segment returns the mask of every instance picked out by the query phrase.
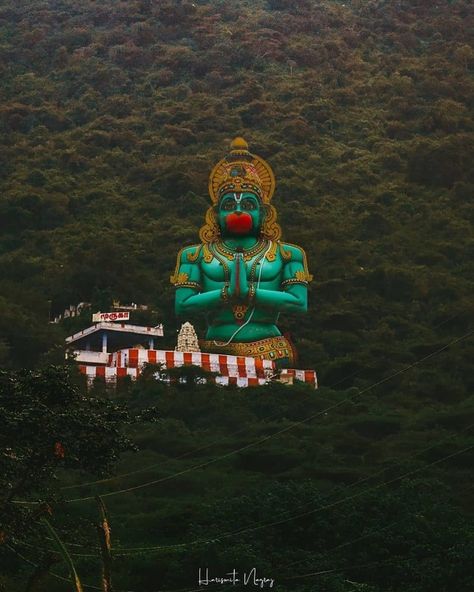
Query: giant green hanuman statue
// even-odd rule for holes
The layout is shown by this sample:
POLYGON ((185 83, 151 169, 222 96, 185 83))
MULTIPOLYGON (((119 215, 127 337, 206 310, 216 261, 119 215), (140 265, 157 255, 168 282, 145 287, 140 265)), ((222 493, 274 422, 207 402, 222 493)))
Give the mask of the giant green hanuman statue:
POLYGON ((175 272, 171 279, 176 288, 176 315, 187 317, 199 312, 207 313, 208 325, 206 339, 199 343, 203 351, 256 357, 275 360, 280 367, 294 364, 295 353, 290 342, 282 336, 277 326, 278 314, 288 312, 304 313, 307 309, 307 287, 312 278, 308 271, 305 252, 300 247, 280 241, 281 229, 276 220, 276 211, 271 202, 275 186, 274 175, 269 165, 261 158, 250 153, 246 141, 237 137, 232 143, 230 153, 215 166, 210 175, 209 188, 212 205, 207 211, 205 224, 200 231, 201 244, 184 248, 179 252, 175 272))

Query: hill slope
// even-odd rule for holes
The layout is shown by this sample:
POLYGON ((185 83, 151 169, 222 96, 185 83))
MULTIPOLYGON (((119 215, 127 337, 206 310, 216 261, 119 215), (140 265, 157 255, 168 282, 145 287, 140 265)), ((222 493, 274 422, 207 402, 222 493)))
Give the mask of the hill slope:
MULTIPOLYGON (((268 1, 228 3, 214 2, 65 2, 6 2, 0 10, 1 121, 0 274, 2 353, 5 362, 21 365, 32 363, 62 336, 44 325, 49 310, 57 313, 66 305, 103 296, 152 304, 159 319, 172 319, 172 293, 168 280, 179 246, 194 243, 207 205, 206 180, 211 167, 226 150, 229 139, 240 133, 274 166, 278 184, 275 200, 286 239, 305 246, 314 278, 308 322, 287 318, 282 325, 299 340, 303 365, 317 366, 327 382, 351 373, 362 379, 378 377, 389 361, 396 366, 460 334, 472 318, 472 192, 474 181, 469 155, 473 148, 472 79, 473 54, 468 35, 473 14, 468 2, 305 2, 268 1), (29 332, 29 344, 18 335, 29 332)), ((440 381, 454 379, 452 359, 437 371, 440 381)), ((456 352, 456 361, 467 371, 467 353, 456 352)), ((164 329, 174 335, 173 320, 164 329)))

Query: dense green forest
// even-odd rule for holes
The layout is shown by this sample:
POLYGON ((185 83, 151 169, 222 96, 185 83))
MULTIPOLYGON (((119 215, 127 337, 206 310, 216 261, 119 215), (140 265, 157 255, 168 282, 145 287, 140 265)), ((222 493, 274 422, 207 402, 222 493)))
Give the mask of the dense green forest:
MULTIPOLYGON (((103 310, 113 300, 148 304, 149 310, 131 321, 164 323, 163 347, 174 347, 177 326, 170 280, 179 247, 195 243, 208 203, 207 176, 234 136, 240 135, 273 166, 278 184, 274 199, 285 240, 305 247, 313 279, 307 318, 281 318, 281 330, 291 332, 300 354, 300 366, 317 370, 322 389, 264 387, 260 389, 168 388, 144 381, 115 393, 97 390, 97 397, 119 399, 135 413, 156 405, 159 421, 124 427, 141 451, 123 454, 117 473, 140 472, 108 482, 61 491, 65 498, 87 497, 161 480, 158 484, 104 498, 110 514, 113 544, 119 548, 168 547, 164 550, 133 552, 113 562, 116 591, 194 590, 197 586, 197 567, 212 567, 219 576, 235 566, 275 577, 277 590, 344 592, 470 592, 474 587, 469 558, 474 550, 470 480, 474 407, 473 275, 474 237, 473 7, 468 0, 236 0, 100 0, 4 0, 0 8, 0 363, 8 372, 62 362, 64 336, 90 322, 87 316, 55 324, 47 322, 70 304, 86 301, 103 310), (288 522, 251 531, 253 526, 279 520, 282 514, 288 522)), ((51 519, 77 556, 74 560, 85 584, 99 586, 99 564, 95 554, 97 508, 93 500, 56 505, 51 519)), ((0 590, 23 591, 44 547, 39 531, 4 545, 0 530, 0 590)), ((65 466, 56 487, 98 479, 92 466, 81 478, 65 466)), ((40 589, 56 592, 72 589, 68 583, 49 577, 40 589)), ((68 573, 60 563, 53 571, 63 577, 68 573)))

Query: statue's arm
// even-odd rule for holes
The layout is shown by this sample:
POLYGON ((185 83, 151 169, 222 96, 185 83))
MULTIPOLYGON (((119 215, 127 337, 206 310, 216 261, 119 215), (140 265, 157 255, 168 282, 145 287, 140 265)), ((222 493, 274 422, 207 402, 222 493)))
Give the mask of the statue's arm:
POLYGON ((178 316, 181 316, 189 312, 201 312, 220 307, 223 303, 221 295, 221 289, 213 290, 201 293, 197 293, 194 289, 188 288, 179 288, 176 290, 175 303, 175 311, 178 316))
POLYGON ((285 289, 285 291, 277 291, 262 289, 257 289, 255 300, 256 304, 266 308, 275 309, 280 312, 307 312, 307 286, 295 285, 285 289))
POLYGON ((176 286, 175 303, 175 312, 179 317, 187 313, 205 311, 222 305, 221 289, 202 292, 201 280, 200 257, 200 246, 184 248, 179 252, 175 272, 170 281, 176 286))
POLYGON ((312 278, 307 269, 306 256, 303 250, 296 246, 286 246, 285 244, 284 249, 289 258, 284 263, 280 291, 257 288, 255 296, 255 302, 263 307, 272 308, 284 312, 307 312, 307 289, 308 283, 312 278))

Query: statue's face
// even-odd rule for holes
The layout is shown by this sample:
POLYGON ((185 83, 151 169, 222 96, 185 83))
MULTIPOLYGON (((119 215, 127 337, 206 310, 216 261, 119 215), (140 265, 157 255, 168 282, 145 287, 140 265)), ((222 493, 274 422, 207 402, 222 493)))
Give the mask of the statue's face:
POLYGON ((257 236, 259 235, 264 215, 264 209, 260 200, 255 194, 250 192, 234 193, 229 192, 223 195, 219 202, 217 213, 218 222, 222 236, 257 236))

